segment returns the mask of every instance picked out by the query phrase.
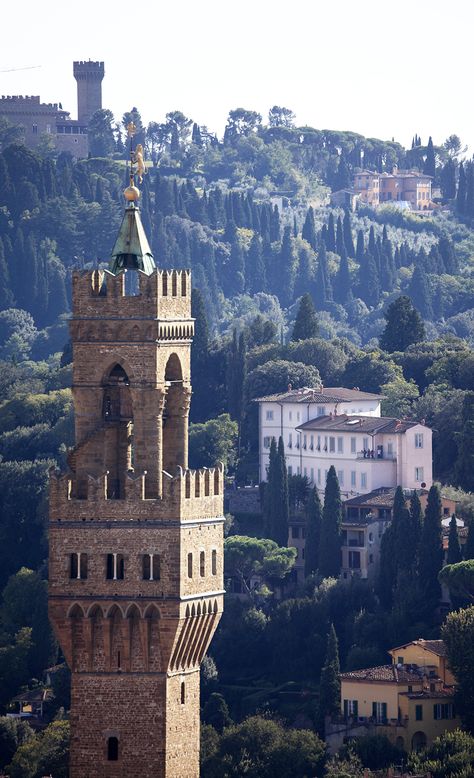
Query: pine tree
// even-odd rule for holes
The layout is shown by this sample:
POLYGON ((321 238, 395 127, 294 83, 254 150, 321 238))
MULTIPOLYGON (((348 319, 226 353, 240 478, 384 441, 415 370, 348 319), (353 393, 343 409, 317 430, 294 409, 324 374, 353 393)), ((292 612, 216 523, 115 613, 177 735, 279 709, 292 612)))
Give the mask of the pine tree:
POLYGON ((455 464, 455 473, 456 483, 463 489, 467 491, 474 491, 474 391, 467 391, 464 396, 463 400, 461 422, 461 430, 458 434, 458 452, 455 464))
POLYGON ((458 214, 462 216, 465 212, 466 206, 466 200, 467 188, 466 177, 463 162, 461 162, 459 167, 459 171, 458 186, 456 198, 456 209, 458 214))
POLYGON ((462 560, 462 555, 459 541, 456 518, 455 514, 453 512, 449 527, 448 548, 446 564, 456 564, 462 560))
POLYGON ((316 250, 317 244, 315 226, 314 211, 311 205, 306 214, 305 220, 302 231, 302 238, 306 240, 309 243, 313 250, 316 250))
POLYGON ((424 325, 419 313, 414 307, 409 297, 405 296, 400 296, 391 303, 384 315, 387 323, 383 332, 380 338, 380 348, 391 353, 394 351, 404 351, 409 345, 424 340, 425 336, 425 330, 424 325))
POLYGON ((324 721, 326 716, 337 716, 340 712, 340 693, 341 689, 340 678, 340 669, 337 637, 333 624, 331 624, 328 639, 325 663, 321 671, 319 690, 319 728, 321 735, 324 735, 324 721))
POLYGON ((436 163, 435 154, 432 139, 430 135, 426 151, 426 156, 424 164, 423 171, 425 174, 430 176, 434 179, 436 175, 436 163))
POLYGON ((306 509, 306 527, 305 556, 304 573, 306 577, 316 573, 318 569, 319 550, 322 520, 322 507, 317 488, 315 486, 310 492, 308 497, 306 509))
POLYGON ((431 292, 425 272, 421 268, 416 266, 408 288, 408 294, 417 310, 420 312, 424 319, 433 321, 433 310, 432 305, 431 292))
POLYGON ((355 257, 355 251, 352 232, 351 218, 349 210, 346 209, 344 213, 343 225, 344 241, 346 250, 348 257, 353 258, 355 257))
POLYGON ((437 577, 443 564, 442 531, 441 520, 442 512, 441 499, 438 486, 432 485, 429 491, 423 526, 422 537, 420 548, 419 571, 420 583, 423 588, 424 602, 427 614, 432 614, 439 602, 441 595, 441 588, 437 577))
POLYGON ((318 336, 319 328, 316 311, 310 294, 306 293, 301 299, 291 339, 293 341, 305 340, 310 338, 314 338, 318 336))
POLYGON ((341 562, 341 535, 342 507, 339 484, 334 466, 332 464, 328 471, 326 483, 319 553, 319 563, 318 568, 322 577, 339 577, 341 562))

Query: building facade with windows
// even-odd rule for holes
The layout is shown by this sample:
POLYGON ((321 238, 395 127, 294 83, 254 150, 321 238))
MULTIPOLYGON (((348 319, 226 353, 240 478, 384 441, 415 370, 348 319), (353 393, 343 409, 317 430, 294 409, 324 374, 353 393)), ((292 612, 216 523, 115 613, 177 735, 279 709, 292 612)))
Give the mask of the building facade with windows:
POLYGON ((330 750, 334 751, 347 739, 372 734, 386 735, 394 744, 408 751, 424 748, 446 731, 455 729, 461 725, 455 709, 453 678, 446 663, 446 653, 443 641, 418 640, 390 650, 391 664, 341 673, 341 717, 327 724, 326 737, 330 750))
POLYGON ((310 483, 324 490, 328 470, 332 464, 337 472, 342 495, 348 497, 371 492, 375 489, 400 485, 407 489, 424 489, 432 485, 432 431, 423 424, 380 416, 381 396, 342 388, 328 388, 320 392, 312 389, 294 390, 260 399, 259 425, 260 479, 266 480, 271 439, 282 436, 285 447, 286 460, 289 474, 306 476, 310 483))
POLYGON ((395 170, 391 173, 380 173, 363 170, 354 175, 354 191, 360 198, 361 202, 374 207, 391 202, 395 203, 406 202, 414 210, 427 210, 433 207, 431 190, 432 184, 432 177, 417 171, 405 170, 395 170))
POLYGON ((223 604, 223 468, 188 470, 188 418, 191 392, 190 351, 194 324, 191 315, 191 281, 189 271, 156 270, 135 203, 138 189, 131 187, 124 192, 129 201, 114 252, 114 266, 128 267, 127 271, 75 271, 73 275, 73 313, 70 325, 73 354, 73 392, 76 446, 69 455, 66 473, 51 472, 49 540, 49 617, 71 672, 71 778, 104 778, 133 775, 149 778, 199 778, 199 702, 200 664, 218 624, 223 604), (124 274, 137 274, 137 287, 129 293, 124 274))

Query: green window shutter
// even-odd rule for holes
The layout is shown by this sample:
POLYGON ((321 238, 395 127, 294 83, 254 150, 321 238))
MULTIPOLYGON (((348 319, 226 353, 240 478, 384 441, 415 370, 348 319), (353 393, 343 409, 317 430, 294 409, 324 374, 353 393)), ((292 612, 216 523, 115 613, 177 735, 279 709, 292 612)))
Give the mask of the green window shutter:
POLYGON ((374 702, 372 704, 372 717, 375 718, 377 717, 377 704, 378 703, 374 702))
POLYGON ((358 716, 358 702, 359 701, 355 700, 353 702, 353 715, 356 719, 358 716))
POLYGON ((385 721, 387 720, 387 703, 383 702, 385 703, 382 703, 382 720, 385 721))

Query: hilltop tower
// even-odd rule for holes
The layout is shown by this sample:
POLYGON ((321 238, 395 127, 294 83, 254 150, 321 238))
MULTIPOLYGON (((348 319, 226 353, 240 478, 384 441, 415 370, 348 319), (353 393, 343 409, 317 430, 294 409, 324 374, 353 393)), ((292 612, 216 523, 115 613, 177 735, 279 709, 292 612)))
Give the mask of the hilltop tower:
POLYGON ((128 202, 109 271, 75 272, 73 276, 73 313, 70 328, 73 350, 73 392, 76 442, 65 473, 51 472, 49 537, 50 541, 49 616, 71 672, 71 778, 199 778, 199 668, 221 615, 223 595, 223 466, 193 472, 187 469, 188 415, 191 395, 190 352, 194 323, 191 314, 190 271, 157 270, 136 207, 138 192, 132 181, 125 193, 128 202), (125 274, 137 274, 138 285, 131 295, 127 290, 125 274))
POLYGON ((96 62, 90 61, 75 61, 73 64, 73 73, 77 83, 78 117, 78 121, 82 124, 87 125, 93 113, 102 108, 102 81, 104 77, 104 62, 96 62))

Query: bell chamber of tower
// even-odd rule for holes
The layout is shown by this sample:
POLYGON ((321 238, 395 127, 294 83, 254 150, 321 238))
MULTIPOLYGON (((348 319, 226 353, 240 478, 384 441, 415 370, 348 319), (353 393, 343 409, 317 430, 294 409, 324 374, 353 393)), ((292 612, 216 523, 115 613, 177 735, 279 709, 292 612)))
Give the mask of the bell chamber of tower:
POLYGON ((195 471, 188 470, 188 420, 191 397, 190 350, 195 325, 191 315, 191 280, 189 270, 157 270, 145 241, 137 207, 131 205, 126 210, 126 254, 119 248, 114 257, 136 257, 136 269, 109 271, 76 271, 73 275, 73 313, 70 325, 73 354, 73 392, 76 445, 69 455, 66 472, 50 472, 50 526, 49 611, 52 625, 71 672, 71 778, 104 778, 135 775, 147 778, 199 778, 199 668, 218 623, 223 605, 223 466, 195 471), (126 285, 126 273, 137 274, 132 295, 126 285), (138 238, 139 249, 130 249, 130 228, 138 238))

